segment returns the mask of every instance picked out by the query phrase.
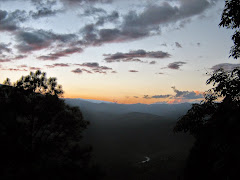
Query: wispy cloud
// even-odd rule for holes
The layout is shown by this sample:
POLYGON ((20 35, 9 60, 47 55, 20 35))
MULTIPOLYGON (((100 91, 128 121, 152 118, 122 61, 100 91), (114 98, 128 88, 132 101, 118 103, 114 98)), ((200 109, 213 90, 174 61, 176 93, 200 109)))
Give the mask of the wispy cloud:
POLYGON ((17 68, 3 68, 0 70, 13 71, 27 71, 29 70, 17 68))
POLYGON ((129 72, 135 73, 140 71, 134 70, 129 70, 129 72))
POLYGON ((178 61, 179 62, 175 62, 168 64, 167 68, 176 70, 180 69, 180 67, 184 65, 185 63, 186 65, 186 62, 178 61))
POLYGON ((138 58, 152 58, 161 59, 170 57, 170 54, 166 52, 160 51, 150 51, 148 52, 144 50, 140 49, 140 50, 131 51, 128 53, 124 53, 118 52, 114 54, 104 54, 105 58, 104 60, 109 63, 112 62, 144 62, 139 59, 135 59, 138 58))
POLYGON ((23 59, 27 57, 27 55, 19 55, 12 57, 8 57, 0 59, 0 62, 11 62, 15 60, 19 60, 23 59))
POLYGON ((43 60, 45 61, 47 60, 54 61, 62 57, 65 57, 72 54, 77 53, 82 53, 83 51, 83 49, 81 48, 69 48, 67 49, 66 49, 59 51, 43 56, 39 56, 38 58, 39 60, 43 60))
POLYGON ((101 73, 106 74, 108 70, 109 71, 113 69, 112 68, 105 66, 100 66, 99 63, 95 62, 86 62, 88 63, 76 64, 75 65, 83 67, 86 67, 91 69, 92 70, 88 72, 88 73, 92 71, 92 72, 97 73, 101 73))
POLYGON ((67 67, 71 66, 67 63, 54 63, 56 64, 48 65, 44 65, 48 68, 52 68, 59 67, 67 67))
POLYGON ((76 69, 71 71, 72 72, 78 74, 82 74, 83 71, 79 68, 76 69))
POLYGON ((35 67, 29 67, 29 69, 33 71, 40 70, 43 68, 35 67))

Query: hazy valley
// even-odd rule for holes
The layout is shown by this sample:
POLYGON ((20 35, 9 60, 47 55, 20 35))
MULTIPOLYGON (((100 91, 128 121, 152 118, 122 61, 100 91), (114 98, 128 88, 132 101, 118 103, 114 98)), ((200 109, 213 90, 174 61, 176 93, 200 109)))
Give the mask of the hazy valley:
POLYGON ((194 139, 188 135, 179 133, 175 135, 172 130, 176 123, 178 117, 185 114, 192 104, 154 104, 150 105, 142 104, 136 104, 128 105, 120 104, 91 102, 79 99, 66 99, 65 102, 71 105, 79 106, 85 119, 86 120, 90 121, 90 125, 83 135, 84 136, 83 141, 92 145, 93 149, 93 158, 96 162, 106 173, 105 179, 139 179, 143 178, 152 179, 160 178, 167 179, 176 179, 181 176, 185 161, 194 139), (145 157, 149 157, 151 160, 145 163, 140 162, 145 160, 145 157))

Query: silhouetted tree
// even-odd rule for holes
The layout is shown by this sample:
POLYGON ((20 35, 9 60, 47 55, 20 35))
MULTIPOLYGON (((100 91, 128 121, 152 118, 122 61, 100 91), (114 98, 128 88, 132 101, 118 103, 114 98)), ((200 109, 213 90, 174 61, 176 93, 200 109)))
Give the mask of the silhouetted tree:
POLYGON ((230 56, 231 56, 236 59, 239 57, 240 57, 240 21, 240 1, 238 0, 225 0, 225 6, 222 15, 221 21, 219 25, 220 26, 228 28, 235 29, 235 33, 233 34, 232 39, 234 43, 234 47, 233 45, 230 52, 230 56))
POLYGON ((81 144, 82 131, 86 128, 89 123, 83 119, 81 111, 76 107, 71 107, 64 103, 65 102, 57 97, 63 93, 61 86, 57 86, 56 78, 46 78, 46 74, 38 71, 27 76, 23 77, 10 87, 10 80, 4 81, 9 83, 0 87, 0 109, 1 113, 0 128, 0 136, 1 150, 0 154, 1 164, 0 170, 2 179, 22 178, 37 179, 67 179, 82 178, 86 179, 93 178, 97 175, 93 173, 94 168, 90 164, 90 157, 91 147, 81 144))
MULTIPOLYGON (((30 75, 24 76, 21 77, 14 85, 16 88, 23 89, 31 93, 33 92, 35 93, 39 93, 45 95, 52 95, 61 96, 63 93, 62 87, 61 85, 57 85, 57 79, 52 77, 51 77, 47 79, 46 77, 46 73, 43 72, 43 73, 39 70, 38 69, 35 73, 31 72, 30 71, 30 75)), ((11 81, 7 78, 5 82, 9 82, 11 81)))
POLYGON ((189 155, 185 173, 185 179, 235 179, 236 177, 240 178, 238 171, 240 167, 239 163, 240 159, 240 133, 240 68, 237 68, 232 71, 226 72, 221 69, 213 73, 207 81, 207 84, 213 84, 213 88, 206 92, 204 101, 199 104, 193 104, 191 109, 187 113, 187 114, 180 118, 174 129, 175 132, 188 132, 196 138, 195 143, 191 150, 189 155), (219 102, 216 100, 223 99, 219 102))
MULTIPOLYGON (((239 171, 240 167, 239 163, 240 161, 240 114, 240 68, 238 67, 231 71, 225 71, 222 69, 215 71, 207 81, 206 84, 213 84, 213 88, 206 92, 204 101, 199 104, 193 104, 191 109, 187 113, 187 114, 181 117, 174 128, 174 132, 188 132, 196 138, 196 140, 190 152, 187 163, 184 178, 188 180, 193 179, 207 179, 211 180, 216 179, 223 180, 240 179, 239 171)), ((232 37, 234 44, 229 55, 236 59, 240 57, 240 0, 226 0, 221 21, 219 25, 228 28, 235 29, 235 32, 232 37)))

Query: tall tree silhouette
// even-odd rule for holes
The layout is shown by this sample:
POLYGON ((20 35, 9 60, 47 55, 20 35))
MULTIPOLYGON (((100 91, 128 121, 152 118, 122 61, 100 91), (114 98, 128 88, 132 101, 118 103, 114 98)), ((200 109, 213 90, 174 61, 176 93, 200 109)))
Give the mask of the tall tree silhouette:
MULTIPOLYGON (((52 95, 61 96, 63 93, 62 87, 61 85, 57 85, 57 79, 54 77, 46 78, 46 73, 43 72, 43 73, 39 70, 38 69, 35 73, 31 72, 30 73, 30 74, 26 76, 22 76, 14 85, 16 88, 23 89, 31 93, 39 93, 45 95, 52 95)), ((11 81, 7 78, 5 82, 9 82, 11 81)))
MULTIPOLYGON (((191 109, 187 113, 187 114, 181 117, 174 128, 174 132, 188 132, 196 138, 196 140, 190 152, 185 171, 185 179, 189 180, 192 179, 212 179, 225 180, 240 179, 239 171, 240 167, 239 163, 240 161, 240 133, 240 69, 239 67, 229 71, 225 71, 222 69, 215 71, 207 81, 206 84, 211 84, 214 86, 205 93, 205 100, 198 104, 193 104, 191 109)), ((221 21, 219 25, 228 28, 235 29, 235 32, 232 37, 234 44, 229 55, 236 59, 240 57, 240 0, 226 0, 221 21)))
POLYGON ((24 76, 10 87, 10 80, 5 81, 7 85, 0 86, 0 101, 1 119, 0 124, 1 160, 1 165, 0 170, 2 179, 20 178, 35 179, 50 179, 54 178, 61 179, 67 179, 82 178, 86 179, 95 177, 94 173, 90 174, 93 170, 90 163, 90 157, 91 147, 81 144, 82 131, 86 128, 89 123, 83 119, 81 111, 76 107, 71 107, 65 104, 63 100, 58 97, 63 94, 62 87, 57 85, 56 78, 46 78, 46 74, 36 70, 35 74, 31 72, 29 76, 24 76))
POLYGON ((236 177, 240 178, 238 171, 240 168, 239 162, 240 158, 239 152, 240 148, 240 144, 239 140, 240 136, 240 92, 240 69, 237 68, 230 72, 226 72, 221 69, 212 74, 212 76, 207 80, 207 84, 213 84, 213 88, 206 92, 204 101, 199 104, 193 104, 191 109, 187 113, 187 114, 180 118, 174 129, 175 132, 188 132, 196 138, 195 143, 191 150, 189 155, 185 173, 185 179, 236 179, 236 177), (221 99, 221 102, 215 101, 221 99))

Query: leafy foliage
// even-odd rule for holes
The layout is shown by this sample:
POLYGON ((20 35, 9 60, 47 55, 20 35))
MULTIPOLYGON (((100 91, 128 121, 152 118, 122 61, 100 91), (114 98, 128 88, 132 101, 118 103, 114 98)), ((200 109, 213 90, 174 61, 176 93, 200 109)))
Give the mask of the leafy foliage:
POLYGON ((230 56, 231 56, 236 59, 240 57, 240 18, 240 1, 238 0, 225 0, 225 6, 222 15, 221 21, 219 25, 220 26, 225 27, 229 29, 236 29, 236 30, 232 37, 233 43, 234 41, 234 47, 233 45, 230 52, 230 56))
POLYGON ((209 90, 210 93, 215 99, 219 97, 228 98, 235 102, 236 101, 240 101, 239 96, 240 98, 240 70, 239 68, 235 68, 234 70, 229 72, 222 69, 220 69, 213 74, 207 81, 206 83, 209 84, 213 83, 212 84, 217 87, 215 87, 209 90))

